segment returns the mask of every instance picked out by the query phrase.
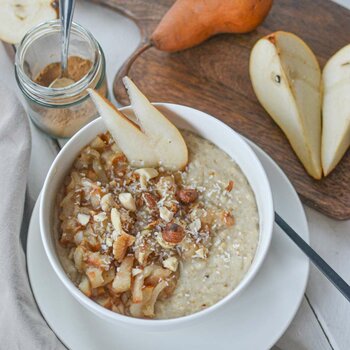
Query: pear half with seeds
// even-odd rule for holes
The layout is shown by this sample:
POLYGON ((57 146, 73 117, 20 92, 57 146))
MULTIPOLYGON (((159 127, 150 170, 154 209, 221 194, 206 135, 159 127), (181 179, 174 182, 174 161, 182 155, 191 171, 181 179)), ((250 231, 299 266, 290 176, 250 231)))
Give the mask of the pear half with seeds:
POLYGON ((347 45, 330 58, 323 70, 323 87, 324 91, 323 106, 323 121, 322 144, 322 163, 324 175, 328 175, 334 169, 344 155, 350 145, 350 45, 347 45))
POLYGON ((149 101, 129 78, 125 77, 123 80, 128 92, 136 118, 137 124, 130 120, 107 100, 92 89, 89 89, 89 93, 99 113, 102 117, 113 138, 119 146, 132 165, 140 167, 156 167, 161 165, 165 168, 171 170, 180 170, 186 167, 188 160, 188 150, 185 142, 180 132, 157 108, 152 105, 149 101))
POLYGON ((291 33, 278 31, 259 40, 252 50, 250 58, 250 75, 254 91, 259 101, 265 109, 286 135, 292 147, 308 173, 316 179, 320 179, 322 175, 321 162, 321 106, 322 102, 321 85, 321 71, 316 58, 310 48, 298 37, 291 33))
POLYGON ((33 27, 40 23, 55 19, 56 19, 58 15, 56 10, 57 4, 54 0, 0 0, 0 40, 13 44, 19 43, 27 32, 33 27))

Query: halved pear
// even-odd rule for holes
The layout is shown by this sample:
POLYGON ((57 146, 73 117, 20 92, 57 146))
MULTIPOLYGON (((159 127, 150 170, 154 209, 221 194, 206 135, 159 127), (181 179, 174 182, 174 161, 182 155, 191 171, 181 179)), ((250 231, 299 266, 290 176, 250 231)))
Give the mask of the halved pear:
POLYGON ((112 136, 128 159, 131 164, 138 167, 156 167, 161 165, 165 168, 171 170, 179 170, 186 167, 188 160, 188 152, 186 144, 180 132, 162 113, 158 111, 138 89, 134 83, 128 78, 124 78, 124 82, 127 88, 139 126, 129 119, 106 99, 93 90, 89 89, 90 95, 112 136))
POLYGON ((350 45, 347 45, 330 58, 323 70, 323 89, 324 93, 323 104, 323 121, 322 144, 322 163, 323 171, 325 175, 329 174, 339 162, 350 145, 350 45))
POLYGON ((54 1, 52 0, 0 0, 0 40, 13 44, 16 44, 20 42, 29 29, 40 23, 54 19, 58 16, 54 1))
POLYGON ((252 50, 250 58, 250 75, 253 87, 259 101, 265 109, 286 135, 292 147, 309 174, 316 179, 320 179, 322 175, 320 154, 321 144, 321 71, 316 58, 309 47, 298 37, 291 33, 278 31, 259 40, 252 50))

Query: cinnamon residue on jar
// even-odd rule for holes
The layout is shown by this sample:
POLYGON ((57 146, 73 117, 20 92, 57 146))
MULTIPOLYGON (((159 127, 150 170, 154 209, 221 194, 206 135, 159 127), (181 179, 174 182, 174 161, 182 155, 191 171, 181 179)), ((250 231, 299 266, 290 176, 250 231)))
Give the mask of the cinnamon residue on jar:
MULTIPOLYGON (((80 80, 88 73, 92 66, 92 61, 82 58, 78 56, 70 56, 68 59, 68 78, 72 79, 75 83, 80 80)), ((61 62, 55 62, 51 63, 43 68, 34 80, 38 84, 42 86, 49 87, 52 82, 56 79, 61 76, 61 62)))

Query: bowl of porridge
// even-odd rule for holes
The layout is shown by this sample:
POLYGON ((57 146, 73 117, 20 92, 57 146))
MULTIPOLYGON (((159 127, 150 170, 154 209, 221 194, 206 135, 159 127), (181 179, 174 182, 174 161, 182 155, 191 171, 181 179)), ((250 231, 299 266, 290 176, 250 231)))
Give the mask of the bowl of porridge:
MULTIPOLYGON (((130 163, 107 129, 103 120, 99 118, 84 127, 63 147, 48 173, 41 196, 40 211, 41 236, 47 256, 56 274, 71 294, 88 309, 100 317, 119 324, 123 323, 155 330, 184 324, 207 317, 228 302, 233 302, 255 276, 263 262, 271 241, 274 213, 271 191, 267 177, 257 157, 240 135, 219 120, 205 113, 185 106, 161 103, 155 105, 179 130, 188 148, 188 163, 184 169, 173 171, 163 168, 161 163, 156 167, 136 166, 130 163)), ((120 110, 131 119, 135 117, 130 106, 120 110)))

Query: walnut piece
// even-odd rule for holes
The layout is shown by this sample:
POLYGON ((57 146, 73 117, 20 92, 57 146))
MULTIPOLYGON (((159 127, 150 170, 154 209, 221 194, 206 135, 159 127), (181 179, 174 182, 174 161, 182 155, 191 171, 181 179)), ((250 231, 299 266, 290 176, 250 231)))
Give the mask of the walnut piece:
POLYGON ((135 170, 135 173, 139 175, 140 177, 144 177, 147 181, 158 176, 158 174, 159 174, 157 170, 153 168, 142 168, 135 170))
POLYGON ((231 192, 233 188, 234 184, 235 183, 231 180, 230 179, 229 183, 225 189, 227 192, 231 192))
POLYGON ((143 198, 147 206, 148 207, 152 209, 156 208, 157 206, 157 202, 153 195, 149 193, 143 193, 143 198))
POLYGON ((185 235, 184 230, 181 226, 175 223, 168 223, 165 227, 162 232, 162 237, 164 241, 169 243, 176 244, 180 243, 183 239, 185 235))
POLYGON ((136 205, 135 201, 133 197, 130 193, 124 192, 126 193, 120 193, 119 196, 119 200, 122 206, 126 209, 132 211, 136 211, 136 205))
POLYGON ((111 213, 111 221, 115 231, 116 231, 117 234, 121 234, 122 232, 122 228, 121 219, 119 211, 115 208, 112 208, 111 213))
POLYGON ((165 207, 164 206, 160 208, 159 211, 161 219, 162 219, 167 222, 169 222, 173 219, 174 213, 165 207))
POLYGON ((84 214, 79 213, 77 216, 77 219, 78 221, 81 225, 85 226, 89 223, 90 217, 90 215, 84 214))
POLYGON ((194 189, 182 189, 178 191, 177 195, 181 203, 188 204, 194 202, 198 197, 198 192, 194 189))
POLYGON ((176 257, 170 257, 165 260, 164 259, 163 263, 162 263, 165 268, 170 270, 174 272, 176 272, 176 271, 178 267, 178 261, 176 257))
POLYGON ((115 204, 111 193, 107 193, 109 194, 104 195, 101 199, 100 205, 102 210, 106 212, 110 211, 111 209, 115 204))
POLYGON ((159 173, 158 172, 156 169, 152 168, 142 168, 135 170, 134 173, 139 175, 140 179, 141 190, 142 189, 146 189, 147 187, 147 182, 151 179, 157 177, 159 173))
POLYGON ((226 225, 229 227, 233 226, 235 224, 235 220, 233 216, 230 212, 225 211, 223 215, 223 219, 226 225))

